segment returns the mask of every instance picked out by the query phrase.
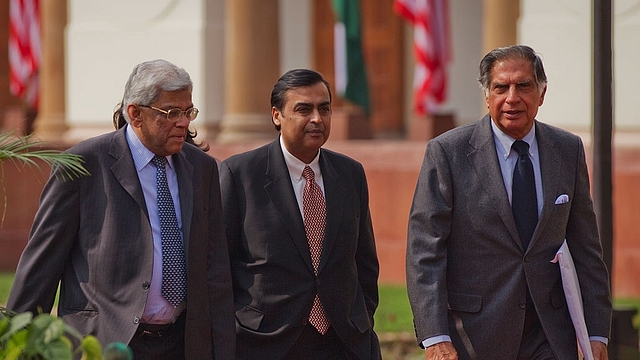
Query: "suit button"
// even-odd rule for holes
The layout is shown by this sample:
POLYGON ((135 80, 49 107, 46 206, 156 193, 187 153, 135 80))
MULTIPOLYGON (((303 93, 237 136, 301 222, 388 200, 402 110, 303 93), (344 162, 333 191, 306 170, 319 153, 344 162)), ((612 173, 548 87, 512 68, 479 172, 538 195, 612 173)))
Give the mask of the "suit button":
POLYGON ((140 318, 136 317, 134 317, 133 322, 135 324, 139 324, 140 322, 140 318))
POLYGON ((150 283, 148 282, 143 282, 142 287, 144 290, 148 290, 150 287, 150 283))
POLYGON ((316 283, 319 287, 321 285, 321 281, 320 278, 316 278, 316 283))
POLYGON ((519 306, 521 309, 525 309, 526 307, 526 303, 525 301, 521 301, 519 305, 519 306))
POLYGON ((301 323, 302 323, 303 326, 306 326, 308 322, 308 319, 307 318, 303 318, 301 323))

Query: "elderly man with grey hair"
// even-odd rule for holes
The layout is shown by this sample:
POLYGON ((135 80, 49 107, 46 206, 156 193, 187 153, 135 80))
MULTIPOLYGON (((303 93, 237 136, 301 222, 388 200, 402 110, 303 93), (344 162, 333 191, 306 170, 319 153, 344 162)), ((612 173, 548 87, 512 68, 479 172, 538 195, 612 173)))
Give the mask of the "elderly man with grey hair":
POLYGON ((459 127, 431 140, 428 144, 417 184, 409 221, 407 255, 407 282, 418 342, 426 351, 426 359, 530 359, 542 360, 578 358, 576 336, 564 294, 559 266, 551 261, 565 240, 573 255, 584 303, 584 315, 595 360, 606 360, 612 310, 607 270, 602 258, 602 250, 591 197, 584 147, 578 136, 539 121, 535 118, 546 94, 547 80, 540 57, 529 46, 515 45, 490 51, 480 62, 480 80, 489 113, 479 121, 459 127))
POLYGON ((104 345, 114 342, 129 344, 137 359, 233 359, 235 355, 235 323, 229 259, 223 222, 217 162, 196 146, 186 142, 190 137, 189 124, 199 114, 192 101, 192 81, 185 70, 163 60, 155 60, 136 65, 125 87, 124 96, 114 115, 116 131, 81 142, 67 151, 83 157, 90 176, 64 181, 58 174, 62 169, 55 167, 44 189, 28 242, 19 262, 7 307, 13 311, 50 312, 59 286, 58 316, 83 334, 94 334, 104 345))

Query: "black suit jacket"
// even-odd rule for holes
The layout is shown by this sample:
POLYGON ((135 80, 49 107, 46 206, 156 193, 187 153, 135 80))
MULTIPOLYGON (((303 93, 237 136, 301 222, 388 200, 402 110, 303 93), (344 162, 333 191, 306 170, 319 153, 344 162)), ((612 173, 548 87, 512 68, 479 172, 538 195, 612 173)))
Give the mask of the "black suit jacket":
POLYGON ((361 359, 376 359, 380 357, 379 343, 373 329, 373 316, 378 304, 377 282, 379 270, 368 203, 368 188, 363 168, 357 161, 321 148, 319 163, 322 172, 326 197, 327 217, 324 244, 317 279, 314 274, 301 213, 298 206, 280 144, 278 138, 272 143, 246 153, 230 157, 221 164, 221 185, 226 228, 231 259, 237 328, 237 354, 240 359, 281 359, 299 336, 307 318, 317 291, 334 330, 361 359))
MULTIPOLYGON (((34 220, 29 241, 19 262, 8 305, 12 310, 37 312, 40 306, 45 312, 51 311, 59 280, 61 285, 58 313, 64 321, 85 334, 93 334, 105 345, 115 341, 130 343, 144 309, 152 273, 153 243, 146 205, 131 153, 123 129, 85 141, 68 150, 72 153, 82 155, 90 176, 64 181, 59 178, 59 169, 55 169, 44 188, 39 209, 34 220)), ((188 280, 185 339, 186 359, 233 359, 234 327, 230 268, 224 232, 219 186, 218 168, 214 159, 196 147, 185 143, 182 150, 173 156, 179 187, 188 280)))

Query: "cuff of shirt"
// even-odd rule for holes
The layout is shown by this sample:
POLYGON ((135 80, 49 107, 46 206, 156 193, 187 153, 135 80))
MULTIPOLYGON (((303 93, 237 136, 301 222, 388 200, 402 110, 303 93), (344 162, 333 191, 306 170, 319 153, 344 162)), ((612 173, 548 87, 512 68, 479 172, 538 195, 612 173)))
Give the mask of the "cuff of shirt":
MULTIPOLYGON (((450 336, 446 335, 440 335, 434 337, 428 338, 422 341, 421 343, 423 348, 425 348, 425 349, 430 346, 443 342, 451 342, 451 340, 450 336)), ((594 340, 602 342, 606 345, 608 345, 608 338, 604 337, 596 336, 592 336, 588 338, 590 339, 588 340, 593 341, 594 340)))
POLYGON ((596 336, 590 336, 589 339, 591 341, 595 340, 598 341, 602 342, 606 345, 608 345, 608 338, 604 337, 596 336))
POLYGON ((425 348, 425 349, 430 346, 443 342, 451 342, 451 339, 449 335, 440 335, 432 337, 426 339, 421 342, 423 348, 425 348))

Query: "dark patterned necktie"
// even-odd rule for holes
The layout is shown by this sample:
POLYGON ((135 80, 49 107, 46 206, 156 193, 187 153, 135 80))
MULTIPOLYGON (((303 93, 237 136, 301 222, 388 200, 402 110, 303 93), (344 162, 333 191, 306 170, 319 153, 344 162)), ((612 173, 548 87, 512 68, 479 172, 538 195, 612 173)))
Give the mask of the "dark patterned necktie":
POLYGON ((184 248, 177 221, 174 204, 168 186, 166 174, 166 168, 167 158, 160 156, 156 156, 152 159, 152 163, 156 166, 157 196, 158 209, 161 232, 162 254, 162 295, 176 308, 186 296, 186 272, 184 248))
POLYGON ((512 189, 512 209, 518 232, 520 238, 524 249, 526 250, 534 231, 538 221, 538 211, 535 181, 532 163, 528 153, 529 148, 529 144, 521 140, 517 140, 512 144, 512 148, 517 152, 519 156, 514 169, 512 189))
MULTIPOLYGON (((313 170, 309 166, 305 166, 303 173, 306 183, 303 192, 303 213, 305 230, 309 246, 314 273, 317 275, 322 250, 326 220, 326 209, 324 197, 320 188, 316 182, 313 170)), ((329 327, 330 323, 326 316, 324 309, 317 294, 316 293, 312 308, 309 315, 309 321, 321 334, 325 334, 329 327)))

